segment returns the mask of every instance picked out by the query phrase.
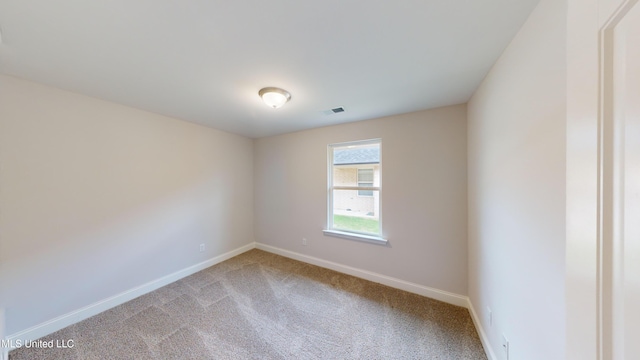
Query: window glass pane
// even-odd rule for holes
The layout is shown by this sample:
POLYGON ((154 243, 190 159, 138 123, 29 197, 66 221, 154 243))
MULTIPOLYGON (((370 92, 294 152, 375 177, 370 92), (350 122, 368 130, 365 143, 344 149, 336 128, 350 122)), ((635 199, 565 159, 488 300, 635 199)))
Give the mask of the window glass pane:
POLYGON ((373 183, 373 169, 358 169, 358 181, 360 182, 364 182, 373 183))
POLYGON ((333 171, 333 186, 357 186, 357 168, 349 165, 342 166, 334 166, 333 171))
POLYGON ((376 164, 380 163, 380 144, 368 144, 364 145, 350 145, 333 148, 333 165, 353 165, 376 164))
MULTIPOLYGON (((373 182, 374 176, 373 169, 357 169, 358 179, 358 186, 373 186, 373 182)), ((370 190, 358 190, 358 196, 373 196, 373 192, 370 190)))
POLYGON ((333 226, 335 229, 379 235, 379 191, 370 190, 372 196, 358 196, 358 190, 333 190, 333 226))
POLYGON ((328 222, 332 229, 343 231, 373 235, 380 235, 380 190, 361 189, 364 187, 381 188, 381 141, 372 140, 368 141, 329 145, 331 162, 328 164, 331 175, 330 182, 330 205, 328 222), (349 190, 341 189, 334 189, 338 187, 349 187, 349 190))
MULTIPOLYGON (((358 190, 358 196, 373 196, 373 190, 358 190)), ((372 186, 372 184, 366 185, 368 184, 360 184, 360 186, 372 186)))

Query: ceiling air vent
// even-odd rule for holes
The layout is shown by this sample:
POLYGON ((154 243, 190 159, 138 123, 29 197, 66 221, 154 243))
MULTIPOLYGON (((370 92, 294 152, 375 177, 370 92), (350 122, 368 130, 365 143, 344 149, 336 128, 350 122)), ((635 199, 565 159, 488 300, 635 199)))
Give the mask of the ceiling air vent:
POLYGON ((332 109, 323 111, 321 112, 325 115, 330 115, 345 112, 345 111, 344 107, 337 107, 332 109))

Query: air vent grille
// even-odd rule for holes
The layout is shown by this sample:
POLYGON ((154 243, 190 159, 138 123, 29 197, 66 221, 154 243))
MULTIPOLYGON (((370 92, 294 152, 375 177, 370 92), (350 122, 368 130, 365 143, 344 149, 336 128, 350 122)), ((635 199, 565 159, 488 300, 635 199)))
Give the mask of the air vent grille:
POLYGON ((345 107, 337 107, 327 110, 322 111, 320 112, 326 116, 327 116, 335 114, 342 113, 346 111, 344 108, 345 107))

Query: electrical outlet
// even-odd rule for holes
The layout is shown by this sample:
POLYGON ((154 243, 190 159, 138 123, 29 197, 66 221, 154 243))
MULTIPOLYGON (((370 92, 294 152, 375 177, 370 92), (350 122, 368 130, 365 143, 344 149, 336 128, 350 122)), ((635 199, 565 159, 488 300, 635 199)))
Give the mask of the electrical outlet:
POLYGON ((505 359, 508 360, 509 360, 509 342, 505 335, 503 333, 502 338, 502 346, 503 352, 505 355, 505 359))
POLYGON ((200 252, 204 252, 205 250, 205 244, 203 243, 201 244, 200 245, 199 250, 200 252))
POLYGON ((489 326, 492 327, 493 319, 492 315, 492 311, 490 307, 487 307, 487 314, 489 326))
POLYGON ((303 238, 302 241, 303 246, 306 246, 307 244, 307 239, 305 238, 303 238))

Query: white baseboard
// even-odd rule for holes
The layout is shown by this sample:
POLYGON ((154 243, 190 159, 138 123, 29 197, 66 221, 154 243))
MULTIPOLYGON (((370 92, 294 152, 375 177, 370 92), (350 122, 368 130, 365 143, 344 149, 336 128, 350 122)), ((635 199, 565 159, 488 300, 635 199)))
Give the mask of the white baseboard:
MULTIPOLYGON (((55 318, 14 334, 9 335, 5 338, 10 343, 16 343, 18 339, 23 343, 27 341, 35 340, 95 315, 145 294, 183 278, 245 252, 255 248, 255 243, 251 243, 239 248, 170 274, 108 298, 55 318)), ((8 359, 7 353, 8 349, 1 349, 4 350, 0 355, 2 360, 8 359)))
POLYGON ((477 314, 469 298, 467 307, 470 313, 476 329, 478 333, 486 355, 489 360, 498 360, 491 346, 488 338, 481 324, 480 319, 477 314))
POLYGON ((465 296, 444 291, 424 286, 398 279, 337 263, 306 255, 283 249, 260 243, 256 243, 256 248, 262 250, 303 262, 322 267, 371 281, 420 295, 442 301, 454 305, 463 307, 468 309, 475 327, 478 333, 484 350, 486 355, 489 360, 498 360, 488 340, 486 333, 483 328, 475 310, 469 298, 465 296))
POLYGON ((461 295, 413 283, 345 265, 302 254, 260 243, 256 243, 256 248, 269 252, 293 259, 318 266, 336 271, 385 285, 441 301, 458 306, 467 308, 468 304, 468 297, 461 295))
MULTIPOLYGON (((470 312, 471 316, 489 360, 497 360, 470 300, 465 296, 436 289, 356 268, 260 243, 251 243, 239 248, 200 263, 178 271, 124 292, 53 319, 14 334, 10 335, 5 338, 9 343, 14 343, 18 340, 26 341, 35 340, 138 297, 197 272, 255 248, 307 263, 336 271, 441 301, 454 305, 467 308, 470 312)), ((8 349, 4 348, 0 350, 0 360, 8 360, 8 349)))

